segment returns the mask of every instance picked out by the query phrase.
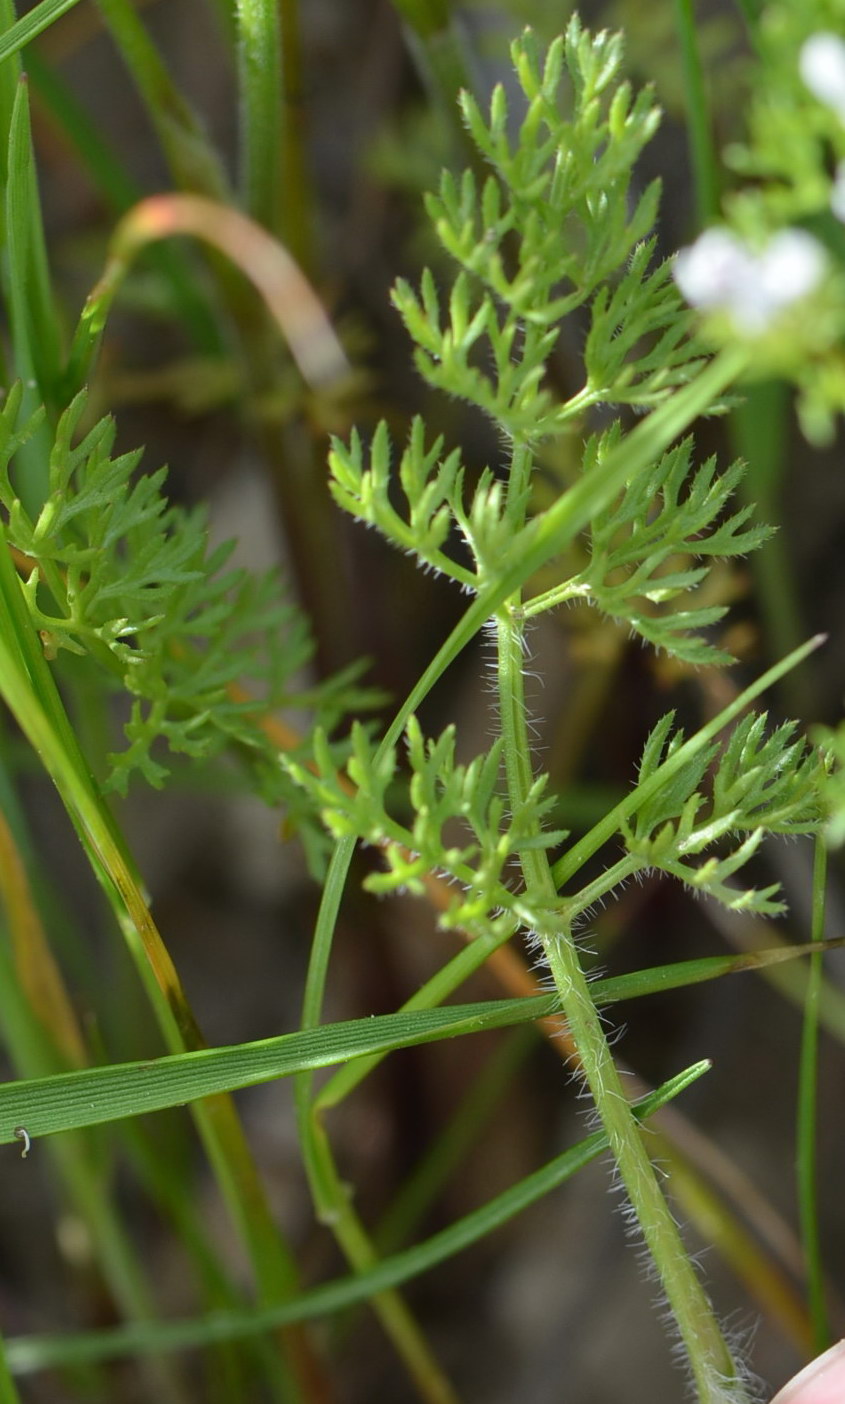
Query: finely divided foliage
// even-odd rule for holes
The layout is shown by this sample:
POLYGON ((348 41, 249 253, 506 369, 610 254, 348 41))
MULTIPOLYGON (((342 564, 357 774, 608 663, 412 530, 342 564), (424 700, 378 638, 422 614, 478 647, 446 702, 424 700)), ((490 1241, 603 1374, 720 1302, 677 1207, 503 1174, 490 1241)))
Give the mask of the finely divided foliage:
MULTIPOLYGON (((502 453, 478 474, 419 418, 398 447, 386 427, 332 442, 329 483, 337 505, 472 597, 467 612, 380 743, 359 720, 340 744, 333 737, 339 719, 372 704, 351 671, 313 688, 299 682, 312 650, 307 627, 274 578, 228 568, 230 545, 210 549, 205 514, 168 503, 164 470, 143 474, 137 453, 115 455, 112 420, 89 424, 84 393, 61 412, 24 413, 24 391, 12 388, 0 413, 0 506, 16 572, 4 553, 0 581, 10 629, 0 632, 0 686, 29 739, 53 743, 47 763, 152 990, 178 1084, 157 1101, 204 1091, 181 1054, 198 1033, 93 778, 77 753, 62 764, 62 704, 45 658, 61 681, 88 667, 130 700, 124 748, 103 759, 107 786, 124 793, 133 774, 161 786, 178 754, 207 760, 231 750, 264 798, 295 813, 316 866, 324 827, 334 845, 313 945, 297 1058, 288 1050, 282 1071, 296 1073, 302 1154, 319 1216, 333 1228, 356 1273, 349 1302, 370 1282, 377 1310, 427 1399, 451 1399, 392 1286, 405 1278, 378 1260, 335 1166, 320 1111, 355 1083, 354 1062, 315 1095, 308 1073, 340 1057, 378 1058, 392 1048, 484 1024, 460 1012, 432 1013, 493 950, 514 935, 541 951, 602 1126, 589 1152, 609 1147, 679 1331, 701 1404, 741 1404, 747 1395, 675 1225, 623 1086, 572 933, 594 905, 646 870, 659 871, 729 907, 771 916, 784 910, 776 885, 757 888, 742 873, 766 835, 812 833, 822 825, 827 764, 790 723, 774 724, 742 708, 792 664, 778 664, 726 710, 737 724, 727 737, 709 722, 687 740, 666 714, 647 738, 633 791, 577 842, 555 824, 556 796, 531 759, 523 682, 526 631, 535 617, 577 601, 686 669, 730 662, 717 630, 724 613, 711 565, 758 548, 769 533, 735 497, 744 465, 696 464, 693 440, 681 437, 699 412, 716 412, 744 360, 708 363, 670 271, 655 255, 659 183, 639 188, 635 164, 661 118, 652 96, 621 80, 622 37, 585 31, 576 17, 544 56, 529 31, 511 47, 519 96, 495 88, 487 113, 465 93, 461 112, 479 159, 460 179, 447 172, 426 206, 447 262, 393 292, 424 380, 489 417, 502 453), (442 926, 464 931, 470 944, 430 980, 386 1032, 319 1027, 334 929, 352 851, 357 840, 379 847, 381 863, 364 881, 373 893, 422 892, 437 877, 442 926), (412 708, 486 620, 495 651, 496 741, 466 763, 455 726, 428 737, 412 708), (281 755, 266 714, 290 705, 311 710, 312 737, 281 755), (35 438, 50 454, 44 499, 33 508, 22 477, 35 438)), ((305 1297, 260 1251, 274 1243, 235 1122, 216 1104, 197 1108, 223 1186, 242 1196, 264 1302, 292 1322, 305 1297)), ((45 1132, 88 1124, 85 1098, 76 1120, 56 1120, 55 1077, 39 1078, 45 1132)), ((143 1107, 145 1065, 137 1065, 132 1102, 119 1075, 106 1120, 143 1107)), ((236 1085, 237 1049, 213 1090, 236 1085)), ((488 1227, 516 1211, 517 1185, 488 1227)), ((453 1252, 462 1246, 461 1223, 445 1231, 453 1252)), ((484 1005, 489 1026, 514 1019, 484 1005)), ((263 1060, 245 1081, 276 1075, 263 1060)))
MULTIPOLYGON (((749 523, 753 508, 747 504, 726 517, 724 512, 745 470, 738 462, 719 475, 714 457, 696 470, 692 469, 693 440, 687 438, 664 455, 652 469, 631 480, 618 500, 596 513, 589 527, 589 564, 567 581, 529 602, 525 614, 532 615, 567 600, 581 596, 650 643, 690 663, 730 663, 730 656, 696 631, 716 623, 727 611, 716 604, 661 612, 657 607, 684 594, 692 594, 708 578, 709 566, 692 564, 691 558, 726 557, 744 554, 758 547, 770 533, 765 525, 749 523)), ((618 421, 609 431, 588 441, 584 454, 584 471, 589 473, 622 438, 618 421)))
POLYGON ((669 262, 651 268, 660 184, 655 180, 640 196, 632 196, 632 172, 639 154, 656 130, 660 115, 647 89, 633 97, 628 83, 618 81, 623 52, 621 36, 604 33, 592 38, 574 18, 564 39, 555 42, 542 62, 532 35, 526 35, 512 53, 526 108, 515 135, 504 87, 495 88, 487 120, 469 94, 462 95, 462 110, 470 135, 494 173, 482 179, 469 170, 459 180, 444 172, 438 193, 428 197, 427 209, 443 248, 461 267, 446 298, 439 292, 432 272, 424 273, 419 294, 400 279, 393 299, 415 344, 417 367, 428 382, 481 408, 512 441, 533 444, 575 422, 589 405, 605 402, 653 406, 700 368, 700 351, 687 336, 690 320, 671 281, 669 262), (574 397, 560 401, 545 384, 563 318, 585 308, 588 326, 583 385, 574 397), (566 88, 570 115, 562 115, 561 104, 566 88))
MULTIPOLYGON (((494 91, 488 120, 466 94, 462 106, 472 138, 495 172, 484 180, 446 176, 427 206, 444 249, 461 267, 446 298, 427 270, 419 294, 400 282, 394 299, 417 346, 417 363, 426 380, 486 410, 511 442, 509 468, 486 469, 471 487, 457 448, 448 451, 441 438, 427 444, 423 422, 416 418, 397 462, 386 424, 380 423, 368 448, 356 432, 348 445, 335 439, 330 459, 333 495, 342 508, 376 528, 394 545, 473 592, 496 576, 498 564, 530 524, 534 475, 543 464, 542 440, 563 430, 579 432, 587 408, 597 400, 626 403, 655 404, 667 389, 694 374, 701 362, 666 265, 648 275, 658 197, 656 184, 632 201, 632 167, 659 120, 650 96, 618 83, 622 38, 603 34, 591 39, 575 19, 542 63, 530 34, 514 44, 513 57, 527 110, 515 130, 503 89, 494 91), (591 322, 585 349, 585 387, 569 401, 558 401, 549 385, 563 318, 586 306, 591 322), (455 550, 462 538, 471 564, 455 550), (651 375, 652 357, 665 377, 651 375)), ((586 564, 572 559, 562 581, 526 599, 521 612, 528 619, 569 600, 583 599, 650 644, 690 664, 727 663, 731 656, 702 631, 718 623, 726 609, 701 602, 713 559, 742 555, 763 544, 770 529, 751 520, 753 507, 731 505, 745 468, 739 462, 720 472, 714 457, 696 468, 688 437, 628 482, 619 496, 595 513, 586 534, 586 564)), ((395 751, 376 760, 376 747, 358 733, 345 787, 337 778, 328 752, 317 746, 319 779, 298 764, 288 767, 319 804, 332 832, 386 845, 388 872, 367 880, 377 890, 418 884, 432 867, 447 873, 466 889, 443 919, 451 925, 467 907, 495 922, 517 902, 505 877, 506 859, 529 842, 552 848, 566 837, 542 827, 550 803, 541 778, 517 817, 493 800, 499 750, 455 769, 453 731, 424 744, 415 721, 408 731, 408 819, 387 815, 383 798, 398 774, 395 751), (465 820, 469 846, 445 847, 441 829, 450 817, 465 820)), ((781 911, 772 888, 761 894, 726 885, 752 855, 764 833, 814 829, 823 765, 783 726, 763 742, 761 718, 750 733, 743 722, 722 756, 706 821, 698 785, 719 748, 704 752, 621 833, 625 846, 642 867, 659 868, 730 905, 781 911), (734 831, 753 830, 729 856, 694 867, 689 859, 734 831), (740 755, 746 788, 742 804, 726 781, 740 755)), ((588 477, 624 439, 618 420, 585 443, 581 470, 588 477)), ((645 750, 640 777, 646 779, 672 724, 665 717, 645 750)))
MULTIPOLYGON (((727 882, 752 856, 766 833, 798 833, 812 831, 819 823, 821 794, 827 767, 822 757, 808 748, 792 723, 784 723, 766 736, 766 714, 746 716, 736 727, 724 749, 711 745, 684 766, 656 795, 638 807, 631 822, 623 822, 621 832, 628 852, 645 867, 660 869, 682 880, 696 891, 704 891, 731 909, 753 910, 765 915, 777 915, 785 910, 776 884, 761 891, 737 888, 727 882), (725 837, 747 835, 725 858, 711 857, 699 866, 687 861, 725 837), (698 789, 707 770, 713 770, 709 798, 698 789)), ((670 712, 653 729, 643 753, 639 773, 640 784, 652 777, 662 760, 683 745, 683 732, 671 732, 673 717, 670 712)))
MULTIPOLYGON (((57 422, 50 456, 47 495, 33 518, 22 503, 15 481, 14 456, 44 422, 41 412, 20 425, 21 386, 12 388, 0 415, 0 499, 8 514, 7 539, 26 559, 26 602, 49 659, 62 650, 91 658, 133 701, 125 728, 128 747, 111 755, 107 785, 124 793, 134 771, 159 787, 170 773, 160 741, 172 752, 205 759, 234 744, 266 783, 280 772, 273 763, 276 749, 255 722, 256 712, 289 705, 314 706, 328 729, 355 695, 349 676, 316 690, 301 686, 296 678, 311 657, 312 643, 304 619, 283 594, 277 575, 225 569, 233 541, 210 550, 205 509, 187 510, 169 503, 163 492, 166 470, 138 474, 141 452, 112 456, 116 425, 109 417, 99 421, 72 444, 87 406, 84 394, 79 394, 57 422), (247 699, 233 686, 247 680, 255 690, 247 699)), ((296 791, 283 785, 284 795, 270 794, 297 804, 296 791)))
MULTIPOLYGON (((408 782, 400 787, 396 748, 378 747, 358 730, 343 780, 318 739, 316 775, 300 763, 286 762, 291 774, 312 797, 341 847, 357 837, 382 847, 386 869, 366 881, 373 891, 422 890, 427 873, 446 875, 454 895, 440 919, 494 945, 519 929, 547 960, 627 1191, 682 1337, 699 1395, 707 1403, 745 1398, 744 1386, 689 1263, 633 1123, 575 952, 571 931, 589 909, 634 874, 657 869, 732 908, 772 915, 783 910, 776 884, 759 890, 740 879, 765 834, 815 832, 821 821, 825 764, 787 723, 766 732, 766 716, 743 718, 727 740, 701 744, 682 765, 670 765, 685 741, 666 716, 646 744, 636 790, 616 829, 622 855, 580 891, 560 891, 549 854, 568 838, 550 825, 549 786, 529 762, 521 673, 525 619, 577 598, 590 604, 647 643, 693 665, 730 662, 729 654, 705 634, 725 613, 704 591, 713 562, 758 548, 769 533, 732 499, 744 469, 739 462, 720 472, 714 458, 697 467, 687 438, 632 471, 620 491, 596 504, 583 540, 548 565, 558 579, 533 594, 531 581, 495 609, 500 742, 467 766, 456 765, 454 728, 427 740, 413 716, 406 729, 408 782)), ((659 120, 651 98, 620 83, 621 38, 588 35, 575 18, 542 62, 530 33, 511 49, 524 107, 517 123, 501 86, 492 95, 488 117, 465 95, 463 117, 490 175, 445 176, 427 206, 441 245, 458 268, 449 287, 427 270, 417 291, 400 281, 393 298, 416 347, 416 366, 428 383, 466 401, 491 417, 506 447, 503 460, 471 480, 458 449, 428 438, 419 419, 397 458, 384 423, 366 448, 360 436, 332 445, 332 491, 340 507, 378 529, 388 541, 472 593, 484 594, 543 528, 536 479, 553 471, 547 442, 564 434, 585 436, 581 479, 587 485, 628 443, 620 418, 600 434, 585 435, 592 406, 653 407, 701 371, 702 357, 666 265, 652 266, 658 185, 636 195, 632 168, 659 120), (572 318, 585 345, 580 389, 560 395, 562 326, 572 318)))

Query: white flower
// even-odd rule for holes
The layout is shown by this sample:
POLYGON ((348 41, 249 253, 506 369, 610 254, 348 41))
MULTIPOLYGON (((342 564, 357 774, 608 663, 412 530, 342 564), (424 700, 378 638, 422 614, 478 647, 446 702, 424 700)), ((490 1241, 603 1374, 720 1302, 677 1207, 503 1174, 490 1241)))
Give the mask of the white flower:
POLYGON ((799 229, 785 229, 772 238, 758 257, 761 288, 772 303, 778 306, 785 306, 809 294, 819 283, 825 271, 826 255, 823 247, 811 234, 799 229))
POLYGON ((817 99, 836 112, 845 123, 845 41, 835 33, 822 31, 810 37, 801 48, 799 59, 799 71, 806 86, 817 99))
POLYGON ((704 309, 722 307, 730 304, 753 273, 753 259, 749 251, 736 236, 724 229, 709 229, 702 234, 691 247, 681 250, 677 255, 674 268, 674 278, 684 296, 693 305, 704 309))
POLYGON ((817 285, 825 271, 826 257, 822 246, 810 235, 800 230, 787 229, 774 236, 760 252, 754 253, 736 236, 726 230, 712 229, 702 234, 692 247, 678 252, 673 275, 682 293, 691 304, 703 310, 720 310, 729 314, 737 331, 752 336, 763 333, 783 309, 811 292, 817 285))

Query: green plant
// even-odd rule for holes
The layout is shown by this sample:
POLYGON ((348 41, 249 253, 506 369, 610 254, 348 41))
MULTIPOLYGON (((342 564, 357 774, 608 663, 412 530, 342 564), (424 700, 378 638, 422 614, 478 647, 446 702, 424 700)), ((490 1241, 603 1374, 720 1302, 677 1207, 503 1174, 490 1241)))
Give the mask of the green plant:
MULTIPOLYGON (((687 736, 667 711, 645 739, 634 785, 576 839, 562 826, 554 781, 534 758, 524 675, 532 628, 563 604, 589 606, 617 636, 630 635, 688 671, 731 663, 715 564, 764 547, 771 531, 737 495, 745 467, 698 457, 690 428, 699 415, 722 414, 752 359, 798 384, 806 429, 822 437, 841 405, 837 365, 845 314, 835 253, 764 308, 709 285, 688 253, 677 280, 709 314, 701 326, 656 247, 660 184, 638 185, 638 161, 661 119, 652 94, 623 81, 621 36, 586 31, 576 17, 545 52, 529 30, 511 46, 518 93, 495 88, 487 110, 465 90, 459 104, 477 159, 460 177, 447 171, 426 209, 445 259, 393 291, 423 381, 489 420, 501 452, 480 472, 418 416, 401 446, 387 425, 333 439, 328 462, 336 505, 471 597, 464 612, 384 731, 357 716, 380 701, 349 667, 302 685, 311 650, 308 625, 273 577, 226 569, 230 547, 209 547, 206 515, 167 502, 164 471, 139 473, 139 454, 114 453, 114 421, 90 417, 81 380, 93 373, 104 322, 134 258, 167 233, 199 233, 246 270, 288 336, 308 386, 280 357, 272 321, 246 297, 228 265, 212 260, 211 320, 229 325, 231 362, 257 398, 267 389, 266 348, 288 387, 282 417, 288 447, 304 414, 335 418, 344 357, 297 268, 248 223, 214 203, 230 198, 216 158, 124 0, 107 0, 101 12, 153 114, 180 194, 135 206, 117 229, 107 265, 65 350, 42 242, 24 86, 0 87, 0 113, 9 132, 4 283, 16 375, 0 416, 0 693, 58 790, 151 1002, 167 1057, 92 1067, 68 1006, 27 986, 19 937, 60 988, 21 868, 0 868, 11 939, 0 947, 6 979, 27 996, 0 1009, 19 1079, 0 1090, 0 1141, 55 1145, 57 1170, 96 1244, 102 1272, 128 1323, 111 1330, 11 1341, 5 1358, 12 1372, 97 1364, 121 1353, 151 1359, 151 1388, 185 1397, 169 1354, 188 1345, 225 1346, 235 1399, 245 1370, 278 1400, 318 1400, 322 1368, 303 1322, 369 1300, 424 1399, 457 1397, 398 1287, 491 1231, 607 1149, 672 1316, 700 1404, 739 1404, 750 1396, 665 1196, 641 1121, 706 1070, 698 1063, 643 1098, 629 1099, 605 1027, 604 1005, 781 958, 717 957, 599 981, 578 947, 589 914, 632 880, 663 873, 732 912, 771 918, 786 910, 777 883, 759 885, 752 862, 767 835, 818 834, 830 820, 830 758, 788 723, 749 708, 815 649, 815 638, 775 664, 687 736), (596 1110, 596 1131, 545 1167, 421 1244, 381 1260, 337 1166, 324 1118, 393 1050, 554 1017, 596 1110), (183 757, 216 765, 290 815, 323 884, 298 1033, 207 1050, 106 794, 141 778, 160 788, 183 757), (97 1200, 105 1180, 98 1126, 187 1102, 250 1260, 258 1298, 250 1305, 203 1240, 175 1156, 161 1174, 144 1134, 118 1128, 119 1144, 195 1259, 207 1311, 195 1321, 158 1321, 127 1227, 97 1200), (381 861, 363 880, 370 893, 439 896, 439 925, 465 941, 397 1013, 325 1025, 323 1009, 335 931, 355 846, 373 844, 381 861), (276 1229, 229 1095, 237 1087, 294 1076, 302 1154, 318 1219, 332 1229, 353 1273, 303 1291, 293 1253, 276 1229), (423 706, 451 663, 482 634, 494 658, 493 744, 469 762, 456 726, 428 734, 423 706), (450 1005, 446 1001, 511 941, 543 965, 552 984, 544 995, 450 1005), (109 741, 107 716, 89 754, 71 717, 102 691, 118 690, 132 703, 120 743, 109 741), (289 708, 308 711, 307 735, 291 736, 271 714, 289 708), (829 298, 822 329, 804 321, 829 298), (340 1067, 318 1087, 315 1069, 340 1067), (285 320, 293 294, 303 315, 285 320)), ((286 217, 265 122, 279 75, 279 12, 270 4, 236 6, 244 116, 242 178, 247 209, 301 253, 309 193, 300 177, 286 217)), ((763 194, 734 197, 732 241, 782 238, 796 208, 763 194)), ((814 964, 804 1073, 805 1228, 811 1238, 813 1037, 821 984, 814 964)), ((179 258, 152 265, 207 329, 206 287, 179 258)), ((67 6, 46 0, 0 39, 7 78, 13 53, 67 6)), ((449 7, 399 6, 423 46, 449 31, 449 7)), ((430 67, 448 93, 459 77, 459 50, 450 44, 430 67)), ((773 177, 766 139, 752 133, 745 171, 773 177)), ((26 820, 10 800, 8 853, 27 850, 26 820)), ((822 940, 824 863, 817 859, 813 945, 822 940)), ((0 1373, 0 1398, 16 1399, 13 1374, 0 1373)), ((282 27, 295 36, 295 7, 285 6, 282 27)), ((302 154, 287 132, 291 170, 302 154)))

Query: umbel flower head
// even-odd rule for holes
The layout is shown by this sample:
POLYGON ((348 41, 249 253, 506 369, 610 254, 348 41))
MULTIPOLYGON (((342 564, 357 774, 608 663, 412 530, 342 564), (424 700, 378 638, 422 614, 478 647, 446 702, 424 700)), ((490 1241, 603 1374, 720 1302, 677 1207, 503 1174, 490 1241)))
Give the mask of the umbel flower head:
POLYGON ((678 252, 674 270, 675 280, 682 293, 692 305, 704 311, 716 311, 727 314, 738 334, 753 337, 764 334, 784 310, 813 291, 823 277, 827 263, 825 251, 815 238, 800 229, 785 229, 776 234, 758 251, 752 250, 736 235, 725 229, 706 230, 690 247, 678 252))

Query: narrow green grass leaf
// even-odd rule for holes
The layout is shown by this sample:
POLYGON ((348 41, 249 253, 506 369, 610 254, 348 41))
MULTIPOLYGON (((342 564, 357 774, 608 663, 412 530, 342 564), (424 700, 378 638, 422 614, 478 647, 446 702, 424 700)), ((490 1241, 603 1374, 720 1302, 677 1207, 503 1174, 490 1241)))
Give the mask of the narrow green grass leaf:
POLYGON ((558 1007, 557 997, 551 994, 530 1002, 514 1000, 361 1019, 253 1043, 170 1056, 146 1062, 129 1063, 0 1086, 0 1144, 15 1140, 15 1128, 24 1125, 32 1138, 162 1109, 218 1093, 342 1062, 347 1059, 481 1030, 507 1026, 527 1018, 548 1015, 558 1007))
POLYGON ((173 81, 164 62, 129 0, 97 0, 97 7, 142 99, 177 187, 225 200, 228 194, 228 183, 222 163, 206 136, 202 124, 173 81))
POLYGON ((674 6, 684 80, 683 87, 686 103, 688 141, 695 189, 697 224, 704 227, 718 219, 720 198, 719 164, 713 138, 712 120, 708 101, 693 0, 674 0, 674 6))
POLYGON ((45 403, 49 404, 58 380, 60 361, 60 330, 49 272, 31 132, 28 85, 23 77, 18 85, 9 134, 9 160, 7 198, 10 277, 23 279, 27 335, 34 369, 45 403))
MULTIPOLYGON (((557 994, 402 1012, 347 1021, 244 1044, 171 1055, 152 1060, 117 1064, 0 1085, 0 1144, 14 1142, 17 1128, 25 1127, 31 1139, 182 1105, 205 1097, 397 1049, 546 1018, 561 1010, 557 994)), ((684 986, 804 954, 814 948, 805 946, 713 957, 679 963, 594 982, 590 990, 597 1005, 604 1005, 684 986)))
POLYGON ((5 1346, 0 1338, 0 1404, 20 1404, 20 1398, 7 1361, 5 1346))
MULTIPOLYGON (((24 381, 24 416, 42 404, 55 411, 61 361, 59 325, 50 283, 31 137, 27 80, 23 76, 18 80, 9 127, 5 209, 6 219, 7 291, 15 373, 24 381)), ((26 468, 22 498, 29 510, 38 507, 46 494, 46 445, 43 426, 21 452, 26 468)))
MULTIPOLYGON (((18 81, 21 73, 21 61, 13 56, 14 62, 0 63, 0 133, 4 134, 0 140, 0 186, 5 189, 7 179, 8 135, 11 124, 11 116, 15 101, 18 81)), ((0 0, 0 43, 16 24, 16 16, 14 0, 0 0)))
MULTIPOLYGON (((800 1057, 796 1136, 796 1168, 799 1215, 805 1262, 814 1351, 821 1354, 832 1342, 827 1312, 817 1193, 817 1101, 820 999, 822 983, 822 950, 816 949, 810 960, 805 1004, 800 1057)), ((818 835, 815 840, 812 911, 812 937, 817 944, 823 936, 825 920, 827 852, 823 836, 818 835)))
POLYGON ((32 10, 12 25, 0 38, 0 63, 12 55, 17 53, 76 4, 78 0, 42 0, 32 10))
MULTIPOLYGON (((786 383, 779 381, 749 383, 741 401, 732 408, 729 423, 732 452, 748 464, 748 470, 737 487, 740 500, 753 507, 758 518, 773 523, 782 522, 784 509, 783 488, 790 460, 788 428, 792 411, 792 394, 786 383)), ((799 643, 806 630, 796 588, 795 569, 784 530, 777 530, 748 559, 755 583, 754 598, 762 615, 769 656, 782 657, 799 643)), ((782 684, 782 704, 787 716, 811 716, 815 709, 812 672, 808 669, 787 675, 782 684)))
MULTIPOLYGON (((369 1272, 329 1282, 271 1310, 213 1313, 202 1319, 127 1326, 75 1335, 28 1337, 7 1342, 7 1358, 15 1374, 124 1356, 196 1347, 255 1334, 340 1311, 411 1280, 478 1241, 552 1191, 607 1149, 606 1135, 596 1132, 463 1219, 414 1247, 381 1262, 369 1272)), ((634 1108, 638 1118, 643 1121, 709 1070, 710 1063, 702 1060, 668 1082, 634 1108)))
POLYGON ((255 220, 277 236, 281 236, 281 165, 282 125, 281 118, 282 80, 279 0, 237 0, 237 19, 239 36, 238 57, 241 123, 240 138, 240 172, 241 192, 246 210, 255 220))

